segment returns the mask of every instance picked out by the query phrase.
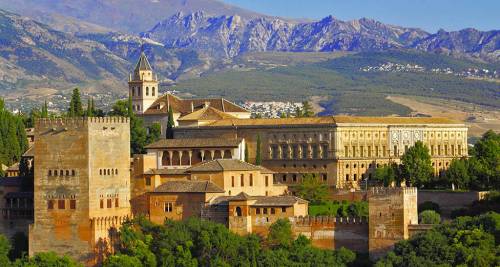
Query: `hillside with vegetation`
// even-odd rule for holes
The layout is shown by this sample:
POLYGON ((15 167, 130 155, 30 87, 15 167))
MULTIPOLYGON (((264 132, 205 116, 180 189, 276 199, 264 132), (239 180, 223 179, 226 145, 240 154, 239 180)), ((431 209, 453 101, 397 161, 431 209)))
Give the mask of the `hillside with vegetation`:
MULTIPOLYGON (((470 68, 500 69, 498 64, 481 63, 439 55, 431 55, 422 52, 394 50, 385 52, 349 54, 324 61, 314 62, 303 62, 299 60, 287 65, 269 67, 269 64, 259 68, 259 63, 270 63, 262 56, 256 61, 244 61, 240 64, 245 67, 239 70, 230 70, 210 73, 199 78, 182 81, 170 89, 187 92, 200 96, 213 96, 218 95, 238 101, 253 100, 301 101, 312 96, 328 96, 329 100, 323 102, 324 114, 387 115, 393 114, 407 115, 411 112, 409 108, 386 99, 387 95, 397 94, 401 95, 422 96, 458 100, 500 108, 500 83, 480 80, 474 80, 450 74, 425 72, 382 72, 366 72, 361 69, 367 66, 374 66, 388 62, 417 65, 430 69, 437 68, 450 68, 458 72, 470 68)), ((274 53, 268 58, 276 58, 278 53, 274 53)))

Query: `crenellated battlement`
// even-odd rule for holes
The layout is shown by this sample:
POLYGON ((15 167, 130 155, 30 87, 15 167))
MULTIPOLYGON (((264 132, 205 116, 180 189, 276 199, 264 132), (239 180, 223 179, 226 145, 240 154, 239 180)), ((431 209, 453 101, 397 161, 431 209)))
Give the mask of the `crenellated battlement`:
POLYGON ((405 195, 416 195, 417 193, 417 188, 415 187, 373 187, 369 189, 369 197, 384 196, 386 196, 394 194, 399 194, 403 193, 405 195))
POLYGON ((86 119, 88 119, 88 122, 93 123, 129 123, 129 118, 127 117, 90 117, 86 119))
POLYGON ((304 217, 300 216, 298 217, 291 217, 290 220, 295 226, 303 226, 316 225, 349 224, 368 224, 367 218, 355 217, 345 217, 323 216, 308 216, 304 217))
POLYGON ((35 128, 43 128, 64 127, 68 126, 75 127, 82 127, 86 126, 90 124, 99 124, 120 123, 129 124, 129 117, 87 117, 85 118, 42 118, 36 119, 35 124, 35 128))

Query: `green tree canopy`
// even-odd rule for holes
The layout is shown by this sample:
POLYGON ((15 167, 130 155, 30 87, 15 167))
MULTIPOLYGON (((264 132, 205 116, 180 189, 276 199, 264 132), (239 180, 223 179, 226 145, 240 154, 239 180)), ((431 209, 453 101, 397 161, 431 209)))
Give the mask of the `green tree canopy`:
POLYGON ((461 159, 453 159, 448 168, 445 172, 445 180, 454 187, 458 189, 463 188, 468 188, 469 186, 470 180, 468 168, 468 161, 465 157, 461 159))
POLYGON ((500 227, 500 214, 494 212, 475 217, 459 217, 451 222, 438 225, 432 229, 424 233, 416 235, 410 239, 401 241, 396 244, 393 252, 390 252, 376 263, 375 266, 392 266, 396 267, 403 266, 494 266, 498 265, 498 247, 500 227))
POLYGON ((285 218, 286 219, 279 219, 272 224, 269 228, 269 233, 267 237, 267 241, 270 246, 278 247, 276 246, 285 247, 289 247, 294 239, 292 231, 291 224, 289 220, 285 218))
POLYGON ((148 127, 147 142, 149 144, 150 144, 157 141, 161 139, 161 126, 160 124, 155 122, 155 123, 148 127))
POLYGON ((313 203, 320 203, 326 200, 328 196, 329 192, 328 190, 328 186, 319 179, 311 174, 304 174, 302 181, 296 188, 296 192, 298 196, 309 201, 313 203))
POLYGON ((442 221, 441 220, 440 214, 433 210, 424 210, 426 211, 422 211, 418 216, 419 216, 419 223, 424 224, 438 224, 442 221))
POLYGON ((421 141, 417 141, 416 143, 405 152, 401 159, 402 174, 411 185, 416 186, 420 188, 430 181, 434 173, 431 161, 431 157, 428 149, 421 141))
POLYGON ((378 167, 375 171, 374 174, 373 179, 382 183, 383 183, 383 185, 387 187, 393 184, 394 183, 398 185, 401 181, 399 166, 395 163, 391 163, 391 164, 378 167))

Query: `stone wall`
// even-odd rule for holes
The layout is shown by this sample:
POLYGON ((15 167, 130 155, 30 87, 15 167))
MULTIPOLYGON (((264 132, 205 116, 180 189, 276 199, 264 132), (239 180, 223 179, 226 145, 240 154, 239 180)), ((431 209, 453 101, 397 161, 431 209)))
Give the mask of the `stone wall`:
POLYGON ((458 209, 465 207, 471 204, 475 201, 483 199, 488 192, 479 192, 475 191, 465 192, 439 191, 431 191, 419 190, 418 195, 418 203, 419 205, 427 201, 429 201, 439 204, 442 216, 446 217, 450 217, 452 211, 458 209))
MULTIPOLYGON (((343 247, 360 252, 368 252, 368 223, 358 218, 325 217, 289 217, 292 227, 293 234, 297 237, 299 235, 303 235, 309 238, 314 246, 325 249, 337 249, 343 247)), ((269 232, 269 227, 276 221, 263 217, 239 217, 229 216, 229 224, 231 231, 242 234, 246 234, 246 229, 251 228, 252 233, 257 234, 263 237, 267 236, 269 232), (251 224, 250 228, 248 224, 251 224)))

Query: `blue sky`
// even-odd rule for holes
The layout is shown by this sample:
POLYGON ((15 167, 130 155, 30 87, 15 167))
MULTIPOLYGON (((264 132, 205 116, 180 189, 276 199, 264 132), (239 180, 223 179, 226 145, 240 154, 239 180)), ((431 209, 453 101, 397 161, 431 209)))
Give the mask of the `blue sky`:
POLYGON ((349 20, 363 17, 372 18, 386 23, 410 27, 418 27, 431 32, 435 32, 441 28, 447 30, 456 30, 471 27, 483 30, 500 29, 500 0, 222 0, 222 1, 265 14, 284 17, 318 19, 330 15, 343 20, 349 20))

